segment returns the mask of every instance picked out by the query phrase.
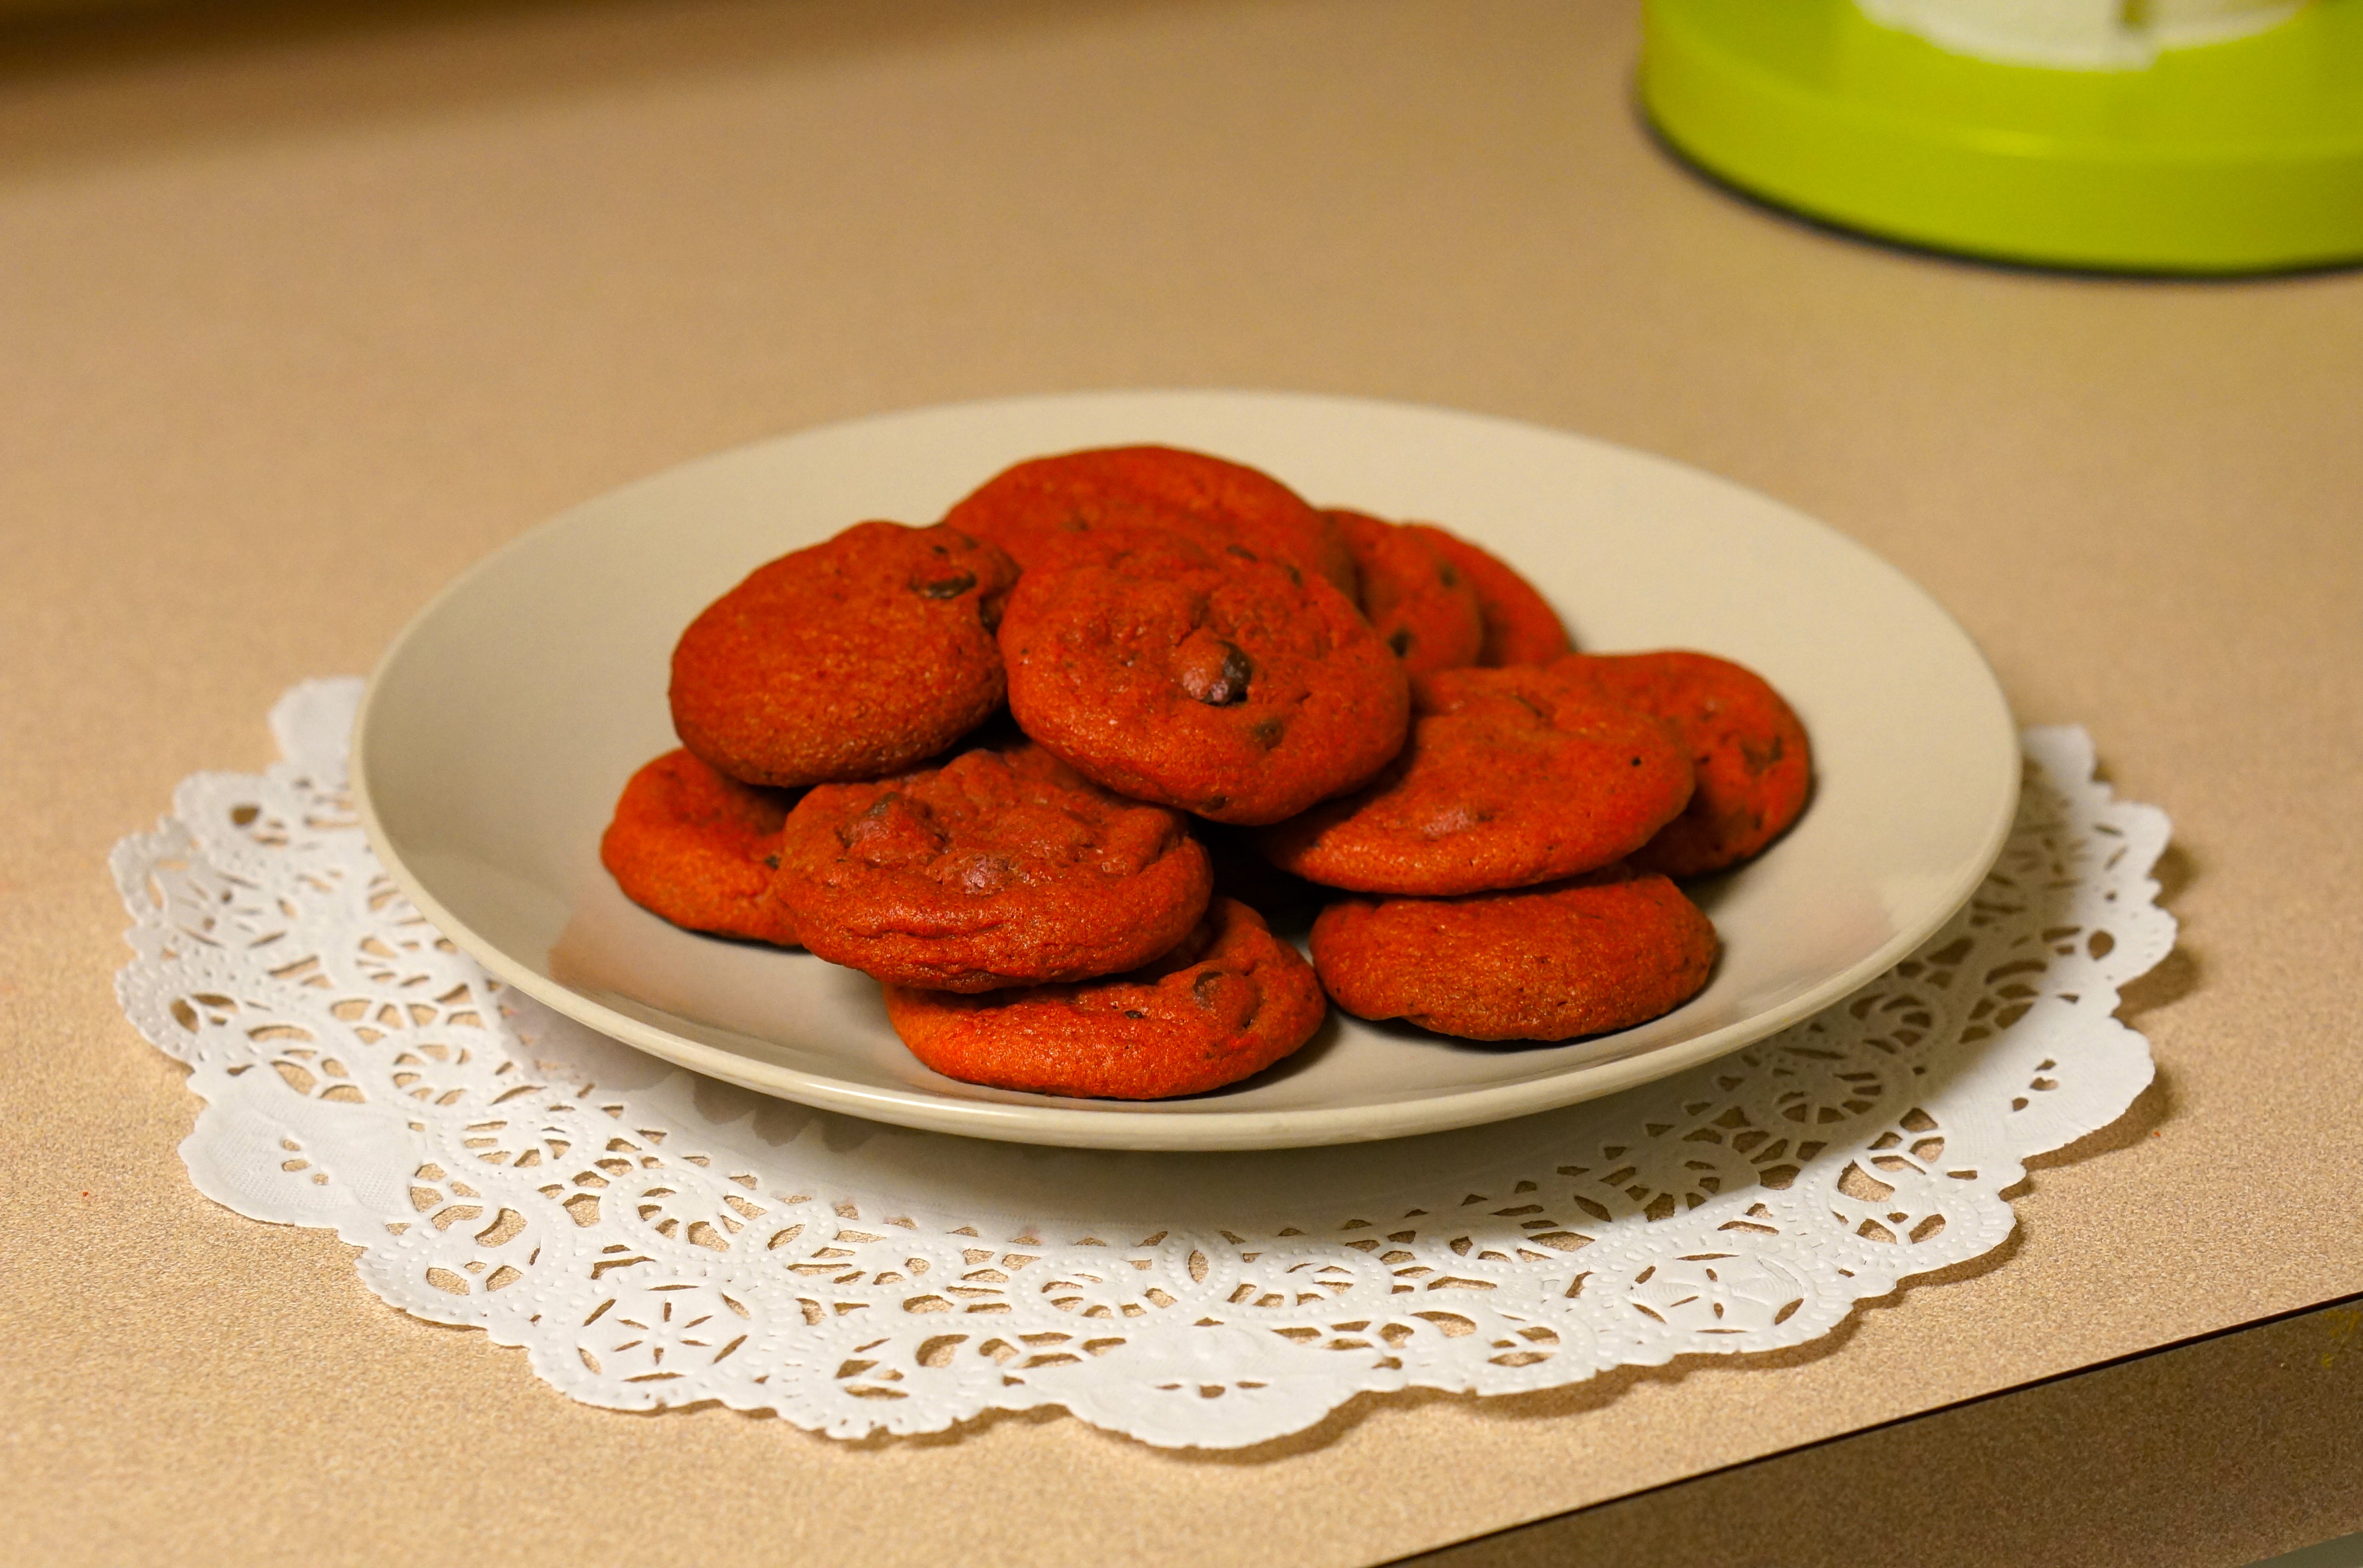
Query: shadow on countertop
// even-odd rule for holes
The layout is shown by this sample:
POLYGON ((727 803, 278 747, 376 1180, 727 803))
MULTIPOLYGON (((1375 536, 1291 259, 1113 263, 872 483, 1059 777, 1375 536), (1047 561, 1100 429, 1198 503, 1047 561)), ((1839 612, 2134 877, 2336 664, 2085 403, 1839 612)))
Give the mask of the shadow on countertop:
POLYGON ((1152 7, 1247 8, 1244 0, 0 0, 0 180, 47 168, 344 128, 473 106, 557 101, 587 92, 710 74, 728 75, 892 51, 967 47, 997 36, 1076 29, 1152 7))

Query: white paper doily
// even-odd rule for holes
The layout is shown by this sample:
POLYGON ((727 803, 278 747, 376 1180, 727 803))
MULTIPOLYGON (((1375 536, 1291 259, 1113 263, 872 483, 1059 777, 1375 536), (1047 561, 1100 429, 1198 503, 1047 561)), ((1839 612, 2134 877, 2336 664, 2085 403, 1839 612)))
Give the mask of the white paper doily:
POLYGON ((1992 1249, 2008 1235, 2024 1161, 2110 1123, 2152 1077, 2147 1042, 2113 1018, 2120 988, 2169 954, 2175 933, 2148 874, 2169 833, 2161 812, 2112 800, 2080 729, 2027 731, 2027 779, 2013 839, 1975 900, 1916 955, 1840 1006, 1730 1057, 1620 1096, 1504 1124, 1381 1144, 1259 1154, 1155 1155, 1026 1147, 886 1127, 770 1099, 684 1073, 599 1037, 493 982, 395 893, 351 821, 343 760, 359 681, 301 685, 272 714, 284 758, 261 777, 206 773, 184 780, 158 831, 123 840, 111 865, 135 921, 117 992, 132 1022, 191 1072, 205 1106, 181 1152, 200 1191, 250 1218, 336 1230, 372 1290, 401 1309, 525 1347, 537 1373, 577 1400, 627 1409, 716 1400, 843 1437, 939 1430, 985 1410, 1051 1405, 1155 1445, 1237 1448, 1304 1429, 1358 1393, 1417 1387, 1490 1395, 1571 1384, 1609 1367, 1793 1345, 1830 1332, 1864 1299, 1992 1249))

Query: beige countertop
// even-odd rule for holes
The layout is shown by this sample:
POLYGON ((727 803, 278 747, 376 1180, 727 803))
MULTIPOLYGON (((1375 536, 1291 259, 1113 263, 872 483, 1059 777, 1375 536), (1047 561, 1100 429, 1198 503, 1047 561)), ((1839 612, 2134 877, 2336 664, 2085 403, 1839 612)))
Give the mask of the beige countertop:
POLYGON ((2353 1158, 2363 803, 2363 275, 2222 283, 2103 281, 1972 266, 1860 244, 1750 207, 1670 163, 1632 116, 1633 7, 1606 0, 620 0, 17 24, 0 47, 0 1099, 17 1138, 0 1248, 0 1514, 37 1562, 313 1563, 471 1556, 675 1562, 1383 1561, 2363 1289, 2363 1168, 2353 1158), (2183 945, 2128 1001, 2160 1075, 2128 1119, 2031 1177, 2015 1242, 1959 1276, 1916 1283, 1799 1353, 1627 1374, 1517 1399, 1364 1398, 1303 1436, 1243 1454, 1161 1453, 1054 1414, 987 1419, 943 1438, 846 1445, 716 1408, 629 1417, 570 1404, 482 1336, 409 1320, 368 1294, 333 1235, 254 1225, 198 1198, 173 1154, 195 1110, 178 1067, 137 1039, 111 999, 124 923, 103 863, 192 770, 261 766, 269 703, 302 676, 366 670, 404 620, 469 562, 566 504, 716 447, 855 414, 1005 392, 1140 385, 1302 388, 1457 405, 1583 431, 1719 471, 1823 517, 1918 578, 1986 648, 2022 721, 2088 724, 2117 787, 2176 821, 2164 876, 2183 945))

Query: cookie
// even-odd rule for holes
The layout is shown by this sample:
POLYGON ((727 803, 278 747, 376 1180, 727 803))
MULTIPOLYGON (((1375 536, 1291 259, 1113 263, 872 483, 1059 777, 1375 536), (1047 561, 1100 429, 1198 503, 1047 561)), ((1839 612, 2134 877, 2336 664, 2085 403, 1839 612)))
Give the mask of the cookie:
POLYGON ((1510 566, 1479 547, 1431 524, 1404 525, 1455 566, 1472 587, 1477 597, 1483 624, 1482 643, 1476 662, 1485 668, 1546 663, 1570 651, 1571 642, 1558 614, 1539 592, 1510 566))
POLYGON ((686 750, 673 750, 641 767, 626 785, 601 843, 601 860, 628 898, 686 929, 789 945, 796 944, 792 920, 768 895, 790 799, 782 792, 748 786, 719 773, 686 750))
POLYGON ((1152 561, 1127 555, 1110 562, 1026 572, 1011 598, 999 632, 1013 713, 1026 733, 1087 777, 1117 792, 1227 823, 1272 823, 1365 781, 1400 749, 1408 718, 1408 690, 1400 664, 1343 593, 1319 576, 1236 559, 1224 566, 1200 552, 1195 565, 1161 551, 1152 561))
POLYGON ((1630 1027, 1671 1011, 1704 987, 1720 945, 1711 922, 1667 878, 1618 865, 1573 880, 1527 889, 1442 900, 1346 900, 1326 908, 1314 925, 1311 945, 1322 984, 1341 1009, 1369 1020, 1401 1018, 1440 1033, 1475 1040, 1562 1040, 1630 1027))
POLYGON ((1212 889, 1208 859, 1173 812, 1114 797, 1078 777, 1036 746, 970 751, 939 768, 866 783, 817 786, 806 795, 783 824, 775 891, 811 952, 892 984, 963 992, 1082 979, 1135 967, 1173 948, 1204 913, 1212 889))
POLYGON ((1172 954, 1131 973, 1077 984, 967 996, 887 987, 888 1017, 914 1055, 936 1072, 970 1083, 1059 1096, 1148 1099, 1206 1092, 1250 1076, 1299 1048, 1326 1016, 1326 1004, 1313 969, 1294 948, 1272 936, 1254 911, 1234 900, 1217 899, 1188 939, 1172 954))
POLYGON ((676 645, 671 664, 671 703, 675 728, 685 746, 717 769, 748 783, 783 787, 879 777, 941 752, 995 710, 1003 698, 1004 676, 993 633, 1017 568, 1001 550, 949 528, 868 522, 762 566, 699 614, 676 645))
POLYGON ((1584 682, 1530 667, 1444 671, 1413 681, 1415 718, 1403 752, 1366 788, 1264 830, 1258 845, 1277 866, 1318 883, 1360 891, 1443 896, 1525 886, 1588 871, 1636 851, 1681 812, 1692 792, 1691 761, 1672 733, 1657 720, 1592 694, 1584 682))
POLYGON ((1332 508, 1326 513, 1351 550, 1358 570, 1360 607, 1382 640, 1403 661, 1406 673, 1414 676, 1477 664, 1483 645, 1484 624, 1475 589, 1459 569, 1419 533, 1356 512, 1332 508))
POLYGON ((1145 446, 1093 449, 1024 461, 1001 473, 951 508, 944 522, 1002 547, 1026 569, 1104 558, 1110 550, 1137 546, 1142 531, 1161 529, 1180 534, 1217 556, 1279 561, 1323 576, 1351 597, 1357 579, 1351 553, 1328 519, 1277 480, 1244 465, 1178 448, 1145 446))
POLYGON ((1572 655, 1552 665, 1553 671, 1581 679, 1599 694, 1669 723, 1691 754, 1698 785, 1686 809, 1630 857, 1636 867, 1678 878, 1722 869, 1758 854, 1801 815, 1812 787, 1812 761, 1807 733, 1789 705, 1764 679, 1733 661, 1682 650, 1616 656, 1572 655))

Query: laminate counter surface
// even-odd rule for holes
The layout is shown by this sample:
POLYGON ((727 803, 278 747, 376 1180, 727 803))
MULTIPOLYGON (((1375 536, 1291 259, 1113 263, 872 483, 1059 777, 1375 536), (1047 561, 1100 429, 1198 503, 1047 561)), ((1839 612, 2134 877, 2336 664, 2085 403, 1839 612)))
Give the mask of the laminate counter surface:
MULTIPOLYGON (((2363 276, 2225 282, 2110 281, 1980 267, 1859 243, 1751 207, 1671 163, 1633 115, 1634 8, 1604 0, 608 0, 608 4, 227 11, 0 28, 0 1099, 17 1132, 0 1265, 0 1507, 28 1559, 59 1563, 485 1560, 844 1562, 1381 1562, 2363 1289, 2363 1167, 2354 1160, 2363 778, 2363 276), (1986 649, 2022 722, 2085 723, 2116 787, 2175 819, 2164 878, 2183 945, 2127 999, 2160 1071, 2130 1116, 2030 1177, 2016 1241, 1960 1276, 1918 1282, 1796 1353, 1619 1375, 1546 1396, 1365 1398, 1301 1437, 1238 1454, 1162 1453, 1054 1414, 987 1419, 938 1439, 845 1444, 716 1408, 626 1416, 568 1403, 483 1337, 405 1319, 367 1293, 332 1234, 257 1226, 200 1198, 173 1152, 196 1110, 179 1068, 136 1037, 110 994, 125 922, 104 863, 193 770, 261 767, 270 702, 303 676, 366 671, 407 617, 468 564, 563 506, 704 452, 864 412, 1016 392, 1115 386, 1294 387, 1467 407, 1586 432, 1724 473, 1823 517, 1926 584, 1986 649)), ((1869 1473, 1832 1508, 1877 1508, 1869 1473)))

